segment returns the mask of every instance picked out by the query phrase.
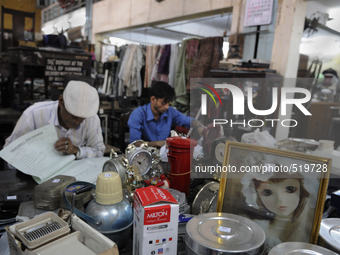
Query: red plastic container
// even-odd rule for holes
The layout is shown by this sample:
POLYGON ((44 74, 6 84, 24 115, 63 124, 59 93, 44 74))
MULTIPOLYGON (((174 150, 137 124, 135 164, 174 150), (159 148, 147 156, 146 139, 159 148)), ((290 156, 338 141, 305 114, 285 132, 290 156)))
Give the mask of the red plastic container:
POLYGON ((193 156, 193 152, 194 148, 197 144, 197 141, 193 139, 185 137, 170 137, 166 139, 167 148, 169 148, 168 157, 168 162, 171 166, 171 170, 168 174, 168 178, 170 181, 172 188, 185 193, 188 196, 190 189, 190 179, 191 165, 193 156))

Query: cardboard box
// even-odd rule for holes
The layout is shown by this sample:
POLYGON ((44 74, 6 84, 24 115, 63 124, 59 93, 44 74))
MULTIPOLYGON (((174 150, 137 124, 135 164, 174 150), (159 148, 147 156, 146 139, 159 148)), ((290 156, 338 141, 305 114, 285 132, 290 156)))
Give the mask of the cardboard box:
POLYGON ((26 249, 23 244, 13 233, 7 225, 6 229, 8 240, 9 245, 10 255, 21 255, 52 254, 64 254, 62 255, 86 254, 79 249, 88 250, 96 254, 105 255, 119 255, 118 247, 114 242, 90 226, 75 215, 73 213, 72 220, 72 233, 67 234, 60 237, 39 247, 32 250, 26 249))
POLYGON ((179 206, 177 201, 168 190, 158 188, 150 185, 149 187, 137 189, 134 196, 134 225, 133 248, 133 255, 156 254, 177 254, 178 224, 179 206))

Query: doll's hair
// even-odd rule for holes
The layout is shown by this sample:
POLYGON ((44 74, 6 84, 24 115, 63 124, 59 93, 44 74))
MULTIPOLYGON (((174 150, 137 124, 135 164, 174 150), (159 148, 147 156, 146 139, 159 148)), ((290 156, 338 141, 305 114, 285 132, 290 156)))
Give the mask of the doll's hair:
MULTIPOLYGON (((304 184, 304 180, 303 176, 298 173, 289 174, 278 172, 280 173, 276 173, 270 178, 266 181, 256 180, 258 179, 253 178, 252 181, 254 184, 256 192, 258 188, 259 188, 262 183, 279 183, 284 181, 285 180, 290 179, 294 179, 299 181, 300 183, 300 193, 299 202, 297 207, 294 211, 291 219, 292 223, 301 215, 306 204, 307 200, 309 196, 309 192, 305 189, 304 184)), ((265 207, 259 195, 257 197, 257 203, 267 210, 271 211, 265 207)), ((270 217, 270 221, 272 221, 275 219, 275 215, 274 217, 270 217)))

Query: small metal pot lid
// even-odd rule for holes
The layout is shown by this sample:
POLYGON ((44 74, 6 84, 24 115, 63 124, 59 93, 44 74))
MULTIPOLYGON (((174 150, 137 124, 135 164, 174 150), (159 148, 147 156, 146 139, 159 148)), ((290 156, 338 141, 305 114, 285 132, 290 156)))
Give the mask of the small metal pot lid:
POLYGON ((171 194, 178 202, 180 207, 185 205, 186 203, 187 205, 185 193, 179 191, 175 189, 168 189, 168 190, 171 194))
POLYGON ((336 250, 340 252, 340 219, 338 218, 329 218, 327 219, 323 219, 321 222, 320 230, 319 234, 320 236, 325 242, 336 250))
POLYGON ((187 246, 196 254, 202 254, 206 255, 211 254, 215 254, 217 250, 219 255, 236 254, 240 253, 243 254, 261 254, 265 240, 265 233, 259 225, 247 218, 232 214, 226 213, 208 213, 196 216, 189 221, 186 227, 186 234, 185 241, 187 246))
POLYGON ((217 182, 212 181, 204 185, 199 191, 196 195, 194 200, 192 204, 192 214, 197 215, 201 213, 208 213, 210 209, 211 211, 209 212, 215 212, 217 207, 213 208, 212 207, 214 200, 218 194, 220 184, 217 182))
POLYGON ((300 242, 286 242, 277 245, 273 248, 272 248, 268 254, 269 255, 301 255, 305 254, 312 255, 337 255, 337 253, 335 253, 329 250, 319 246, 311 244, 300 242))

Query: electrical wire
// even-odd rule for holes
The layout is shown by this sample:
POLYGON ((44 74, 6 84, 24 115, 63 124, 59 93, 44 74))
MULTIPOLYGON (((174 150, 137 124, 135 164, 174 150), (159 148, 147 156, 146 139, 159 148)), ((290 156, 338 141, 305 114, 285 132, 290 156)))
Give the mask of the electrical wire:
MULTIPOLYGON (((214 17, 212 18, 214 27, 218 34, 222 35, 223 37, 223 32, 222 32, 219 30, 218 29, 215 23, 215 21, 214 17)), ((210 5, 210 9, 212 12, 212 0, 209 0, 210 5)))

